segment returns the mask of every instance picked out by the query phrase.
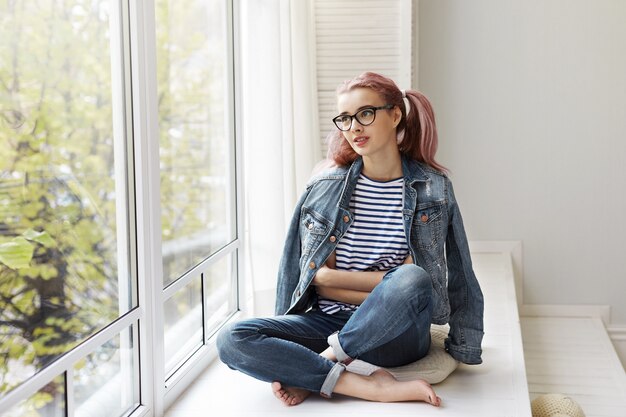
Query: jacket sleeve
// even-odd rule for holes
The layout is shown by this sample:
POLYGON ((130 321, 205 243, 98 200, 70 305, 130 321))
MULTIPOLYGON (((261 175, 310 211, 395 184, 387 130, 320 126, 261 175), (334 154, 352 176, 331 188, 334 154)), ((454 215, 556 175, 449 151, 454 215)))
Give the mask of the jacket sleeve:
POLYGON ((275 314, 280 315, 285 314, 290 307, 292 296, 299 282, 300 269, 299 263, 301 255, 301 246, 299 229, 301 210, 305 200, 310 190, 309 185, 298 201, 290 222, 278 270, 276 299, 275 308, 275 314))
POLYGON ((448 338, 445 342, 446 350, 456 359, 467 364, 480 364, 482 351, 484 299, 479 283, 473 271, 469 248, 460 211, 454 195, 452 184, 447 179, 449 220, 446 242, 446 252, 448 268, 448 291, 451 312, 450 317, 450 330, 448 338))

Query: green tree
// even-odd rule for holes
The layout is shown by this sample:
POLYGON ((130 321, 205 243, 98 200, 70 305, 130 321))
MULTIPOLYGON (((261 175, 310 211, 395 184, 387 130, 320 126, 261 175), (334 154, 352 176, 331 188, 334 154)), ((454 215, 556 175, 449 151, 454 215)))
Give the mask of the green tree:
POLYGON ((115 197, 111 102, 111 86, 107 1, 74 1, 61 2, 7 1, 0 3, 0 211, 0 355, 0 394, 9 390, 115 318, 118 314, 115 197))
MULTIPOLYGON (((123 198, 115 187, 111 87, 110 45, 108 0, 0 0, 0 396, 115 319, 124 307, 119 305, 117 256, 116 199, 123 198)), ((228 221, 225 173, 230 142, 226 136, 224 107, 225 75, 224 16, 220 2, 156 0, 158 73, 163 240, 170 242, 205 236, 208 229, 223 227, 228 221)), ((227 236, 218 236, 208 245, 165 261, 166 279, 175 278, 227 241, 227 236)), ((30 409, 33 417, 59 407, 54 402, 63 386, 58 377, 37 396, 30 409)), ((184 299, 177 300, 179 312, 189 308, 184 299)))
POLYGON ((224 2, 189 0, 180 1, 156 0, 156 20, 157 74, 160 138, 161 180, 161 219, 164 242, 210 238, 210 243, 199 244, 197 249, 193 249, 166 259, 164 265, 164 280, 169 283, 205 257, 212 251, 224 245, 228 239, 225 232, 216 233, 216 229, 225 229, 230 213, 227 207, 226 189, 230 186, 224 181, 228 166, 227 160, 229 147, 232 143, 227 136, 225 120, 226 115, 224 101, 226 79, 225 64, 226 59, 224 2), (214 229, 213 236, 207 236, 207 229, 214 229))

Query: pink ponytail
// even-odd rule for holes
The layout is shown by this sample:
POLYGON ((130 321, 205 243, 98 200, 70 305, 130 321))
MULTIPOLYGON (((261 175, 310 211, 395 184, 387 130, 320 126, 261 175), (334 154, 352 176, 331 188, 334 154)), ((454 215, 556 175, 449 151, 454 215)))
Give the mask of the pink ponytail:
MULTIPOLYGON (((403 153, 445 174, 448 170, 435 160, 435 156, 438 146, 438 137, 436 128, 434 112, 430 102, 421 92, 414 90, 406 90, 406 97, 409 103, 410 110, 406 116, 404 126, 404 137, 399 146, 399 150, 403 153)), ((402 123, 397 127, 400 130, 402 123)))
MULTIPOLYGON (((337 95, 350 91, 356 88, 368 88, 379 94, 386 104, 392 104, 399 107, 402 113, 402 118, 397 128, 397 135, 400 140, 399 147, 400 152, 443 173, 447 173, 447 169, 434 160, 438 145, 438 140, 433 109, 427 98, 417 90, 406 90, 406 97, 409 104, 409 111, 407 115, 401 91, 392 80, 377 73, 366 72, 351 80, 346 81, 337 88, 337 95)), ((328 149, 327 157, 332 160, 338 165, 343 166, 348 165, 354 161, 358 156, 344 138, 340 131, 332 130, 327 137, 328 149)))

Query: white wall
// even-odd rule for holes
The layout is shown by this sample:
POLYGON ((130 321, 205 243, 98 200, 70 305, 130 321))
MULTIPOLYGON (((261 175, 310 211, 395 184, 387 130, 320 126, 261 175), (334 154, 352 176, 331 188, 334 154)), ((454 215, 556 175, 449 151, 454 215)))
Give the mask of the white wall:
POLYGON ((626 325, 626 2, 617 0, 548 0, 419 0, 419 87, 432 101, 437 115, 440 137, 439 160, 450 168, 470 240, 522 240, 524 253, 524 302, 531 304, 606 304, 611 306, 613 325, 626 325))

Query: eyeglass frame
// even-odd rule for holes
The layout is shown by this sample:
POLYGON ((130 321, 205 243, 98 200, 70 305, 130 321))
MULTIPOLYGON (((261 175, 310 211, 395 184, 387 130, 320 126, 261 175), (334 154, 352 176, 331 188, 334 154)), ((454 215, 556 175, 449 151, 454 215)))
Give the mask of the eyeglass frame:
POLYGON ((379 110, 390 110, 396 106, 392 104, 387 104, 380 106, 367 106, 362 108, 353 115, 342 114, 335 117, 332 120, 336 127, 341 131, 348 131, 352 129, 353 124, 355 120, 363 126, 368 126, 374 123, 376 116, 376 112, 379 110), (357 117, 357 115, 365 110, 374 110, 374 117, 370 123, 364 124, 357 117), (342 118, 347 116, 350 117, 350 126, 346 129, 342 129, 338 124, 338 120, 336 119, 342 118))

